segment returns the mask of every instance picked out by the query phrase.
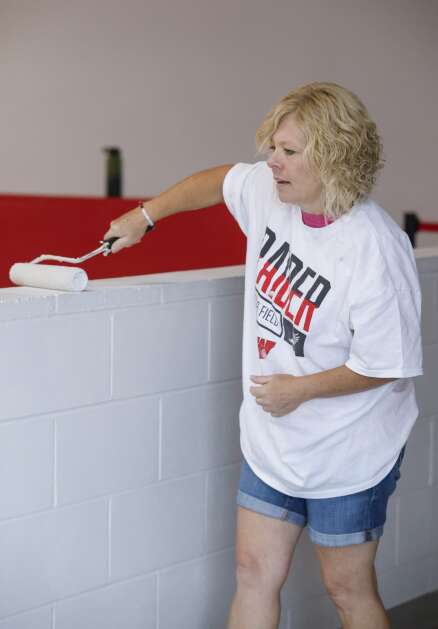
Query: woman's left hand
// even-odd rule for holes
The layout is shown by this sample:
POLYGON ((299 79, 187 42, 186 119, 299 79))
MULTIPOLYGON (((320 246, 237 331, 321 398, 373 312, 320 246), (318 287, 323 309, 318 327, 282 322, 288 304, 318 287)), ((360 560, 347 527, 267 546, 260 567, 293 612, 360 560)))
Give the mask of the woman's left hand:
POLYGON ((262 406, 263 410, 269 413, 274 417, 280 417, 289 413, 296 409, 299 405, 307 399, 304 388, 300 382, 300 378, 286 374, 275 374, 268 376, 250 376, 250 379, 255 383, 262 386, 251 386, 249 389, 250 393, 256 398, 256 403, 262 406))

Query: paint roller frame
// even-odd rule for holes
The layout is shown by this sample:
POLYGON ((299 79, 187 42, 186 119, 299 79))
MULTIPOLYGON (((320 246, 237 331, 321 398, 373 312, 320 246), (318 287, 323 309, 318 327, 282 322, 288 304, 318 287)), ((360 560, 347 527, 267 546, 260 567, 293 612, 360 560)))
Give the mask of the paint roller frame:
POLYGON ((21 286, 28 286, 36 288, 70 291, 83 291, 87 287, 88 279, 86 272, 78 267, 74 267, 68 268, 55 265, 39 265, 40 262, 50 260, 75 264, 79 264, 97 255, 102 254, 107 257, 111 252, 112 245, 119 237, 113 237, 106 240, 100 241, 101 245, 96 249, 78 258, 72 258, 48 254, 44 254, 27 263, 16 263, 10 268, 9 277, 12 283, 21 286))

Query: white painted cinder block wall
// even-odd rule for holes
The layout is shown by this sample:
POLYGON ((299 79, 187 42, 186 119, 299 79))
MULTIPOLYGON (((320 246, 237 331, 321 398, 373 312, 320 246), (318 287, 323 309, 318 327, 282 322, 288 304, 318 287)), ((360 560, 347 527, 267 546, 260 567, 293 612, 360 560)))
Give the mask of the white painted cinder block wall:
MULTIPOLYGON (((227 268, 92 282, 88 291, 77 294, 14 288, 0 290, 1 363, 0 448, 0 629, 224 629, 234 587, 234 555, 235 499, 240 463, 238 412, 242 396, 240 371, 244 267, 227 268)), ((410 436, 397 493, 391 498, 385 535, 379 549, 377 565, 382 594, 387 608, 438 588, 438 541, 434 532, 438 525, 438 398, 436 392, 438 361, 438 248, 415 251, 423 293, 423 334, 425 375, 415 379, 421 415, 410 436)), ((283 605, 281 629, 336 629, 340 623, 321 583, 318 566, 305 531, 300 541, 292 571, 282 593, 283 605)))

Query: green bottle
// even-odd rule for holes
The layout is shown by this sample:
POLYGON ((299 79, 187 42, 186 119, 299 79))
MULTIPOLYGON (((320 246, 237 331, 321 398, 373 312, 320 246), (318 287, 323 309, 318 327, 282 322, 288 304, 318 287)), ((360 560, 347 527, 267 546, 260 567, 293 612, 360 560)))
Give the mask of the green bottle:
POLYGON ((102 150, 106 153, 106 197, 122 197, 122 163, 121 150, 117 147, 107 147, 102 150))

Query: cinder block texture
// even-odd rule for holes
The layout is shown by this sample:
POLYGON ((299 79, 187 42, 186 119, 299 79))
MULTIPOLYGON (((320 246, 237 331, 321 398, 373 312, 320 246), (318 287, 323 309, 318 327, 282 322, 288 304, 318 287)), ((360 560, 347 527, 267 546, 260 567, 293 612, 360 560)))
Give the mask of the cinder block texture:
POLYGON ((234 545, 236 522, 236 495, 238 487, 240 471, 240 464, 236 464, 225 469, 209 470, 207 477, 206 552, 212 552, 234 545))
POLYGON ((429 557, 427 561, 428 565, 428 592, 432 592, 438 590, 438 551, 429 557))
POLYGON ((399 532, 398 561, 400 565, 404 565, 424 559, 429 555, 432 542, 432 515, 433 501, 437 496, 437 491, 432 488, 425 488, 404 493, 399 496, 400 503, 399 520, 399 532))
POLYGON ((167 479, 238 462, 241 457, 239 433, 239 411, 242 399, 241 380, 204 387, 198 387, 185 392, 171 393, 163 396, 162 439, 162 478, 167 479))
POLYGON ((42 413, 100 402, 109 399, 110 379, 110 318, 108 313, 87 314, 81 315, 17 321, 0 324, 0 344, 2 348, 2 355, 8 359, 0 361, 0 382, 3 383, 0 410, 0 420, 42 413))
POLYGON ((129 629, 156 629, 156 577, 152 576, 107 587, 73 598, 58 603, 55 608, 55 623, 56 629, 120 629, 125 627, 129 629))
POLYGON ((211 301, 211 349, 209 371, 211 381, 221 381, 241 377, 242 363, 243 305, 243 295, 237 295, 211 301))
POLYGON ((244 288, 244 276, 238 277, 230 277, 218 279, 212 279, 204 282, 196 281, 173 282, 164 284, 162 288, 164 302, 184 301, 190 299, 198 299, 208 297, 214 297, 235 294, 242 295, 244 288))
POLYGON ((136 398, 136 399, 84 408, 63 414, 56 419, 57 470, 56 468, 57 500, 59 504, 78 502, 102 495, 107 495, 158 481, 159 402, 158 398, 136 398))
POLYGON ((60 509, 0 524, 0 564, 2 568, 0 572, 0 619, 18 612, 28 610, 65 597, 100 586, 106 582, 108 573, 107 558, 108 536, 108 506, 106 501, 99 501, 60 509))
POLYGON ((0 519, 10 518, 50 508, 53 506, 54 484, 54 421, 45 417, 32 420, 18 421, 0 425, 0 519))
POLYGON ((27 319, 37 317, 47 317, 55 312, 56 308, 56 303, 54 295, 54 291, 44 291, 40 289, 23 288, 18 286, 13 288, 0 289, 0 321, 4 321, 20 319, 27 319))
POLYGON ((425 273, 420 276, 420 281, 422 297, 422 310, 421 317, 423 344, 434 344, 438 343, 438 274, 433 274, 425 273))
POLYGON ((387 609, 395 606, 424 594, 428 591, 429 573, 429 565, 427 559, 420 559, 413 562, 392 569, 378 577, 379 590, 384 604, 387 609))
POLYGON ((438 344, 424 346, 423 359, 424 374, 414 379, 419 411, 421 417, 430 417, 438 414, 437 376, 438 370, 438 344))
POLYGON ((336 610, 335 606, 327 594, 326 595, 309 598, 294 604, 291 608, 289 614, 289 623, 288 627, 292 629, 307 629, 320 627, 326 629, 339 629, 340 624, 340 620, 336 610))
POLYGON ((136 308, 115 312, 114 317, 114 329, 113 394, 115 398, 129 397, 203 384, 207 381, 208 313, 208 303, 204 300, 145 308, 136 308))
POLYGON ((432 458, 431 467, 432 471, 431 475, 432 479, 432 486, 438 486, 438 415, 431 419, 432 435, 432 458))
POLYGON ((141 490, 116 496, 112 499, 111 520, 111 580, 117 580, 154 571, 180 562, 198 557, 202 554, 204 535, 205 481, 203 476, 193 476, 181 480, 164 482, 141 490))
MULTIPOLYGON (((224 629, 235 587, 235 560, 236 494, 241 463, 239 413, 242 397, 241 371, 244 267, 239 271, 214 270, 163 278, 120 278, 92 283, 91 293, 71 295, 24 289, 0 297, 0 339, 2 348, 0 430, 0 629, 141 629, 224 629)), ((391 606, 437 588, 438 547, 435 532, 438 527, 438 405, 436 390, 438 363, 438 257, 422 257, 418 266, 422 287, 424 376, 414 379, 421 414, 410 436, 397 490, 390 498, 384 535, 379 545, 376 566, 384 604, 391 606)), ((304 529, 294 555, 291 570, 281 593, 282 611, 279 629, 338 628, 341 623, 324 587, 315 551, 304 529)))
POLYGON ((44 608, 31 612, 14 616, 6 620, 0 622, 0 629, 53 629, 52 622, 52 608, 44 608))
POLYGON ((214 554, 192 562, 163 571, 159 578, 159 629, 225 629, 230 606, 235 589, 234 568, 234 554, 231 549, 223 552, 214 554))
POLYGON ((416 489, 420 489, 428 486, 430 481, 430 477, 432 437, 432 424, 430 420, 417 421, 412 430, 407 443, 405 454, 400 470, 401 476, 397 485, 397 491, 399 495, 416 489), (424 457, 418 457, 418 452, 424 452, 424 457))

